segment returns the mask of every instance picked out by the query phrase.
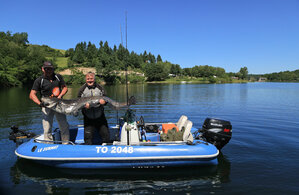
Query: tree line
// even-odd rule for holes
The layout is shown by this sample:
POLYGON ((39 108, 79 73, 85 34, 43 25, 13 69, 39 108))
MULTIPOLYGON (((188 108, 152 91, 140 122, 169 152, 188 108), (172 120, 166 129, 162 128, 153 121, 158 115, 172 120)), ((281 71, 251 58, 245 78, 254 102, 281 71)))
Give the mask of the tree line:
POLYGON ((18 33, 12 34, 9 32, 0 32, 0 85, 3 87, 16 86, 20 86, 20 85, 29 83, 36 78, 39 73, 40 75, 40 67, 42 62, 46 60, 45 56, 40 52, 40 50, 28 45, 28 33, 18 33))
POLYGON ((205 78, 209 78, 211 81, 214 78, 221 78, 226 79, 226 82, 230 81, 231 75, 236 76, 242 79, 247 79, 248 75, 247 67, 241 68, 239 72, 227 74, 223 68, 204 65, 199 66, 197 65, 191 68, 182 68, 177 64, 173 64, 167 61, 163 61, 161 55, 157 55, 157 57, 149 52, 145 51, 139 54, 135 53, 134 51, 130 52, 120 44, 118 46, 114 45, 112 49, 107 42, 100 41, 98 49, 95 44, 88 42, 81 42, 77 44, 75 48, 71 48, 66 51, 65 56, 68 57, 68 67, 80 66, 95 67, 99 75, 103 75, 105 81, 124 81, 115 73, 118 71, 122 71, 127 69, 139 72, 144 73, 146 81, 163 81, 171 77, 182 77, 205 78))
POLYGON ((299 69, 298 69, 294 71, 286 71, 278 72, 277 74, 277 72, 269 74, 265 74, 263 75, 268 81, 279 82, 283 82, 281 81, 288 82, 299 82, 299 69))
POLYGON ((117 72, 121 71, 130 70, 134 70, 134 72, 144 73, 148 81, 161 81, 166 79, 170 73, 176 75, 180 74, 181 70, 180 66, 176 64, 173 64, 167 61, 163 62, 162 58, 159 54, 157 57, 149 52, 145 51, 141 54, 138 54, 133 51, 129 52, 127 48, 126 48, 121 44, 118 46, 114 45, 112 49, 107 42, 100 41, 98 49, 95 44, 83 42, 77 44, 75 48, 71 48, 66 51, 65 56, 69 57, 68 62, 68 67, 81 66, 91 67, 95 67, 97 71, 97 74, 102 75, 105 80, 111 82, 121 80, 117 74, 117 72))
MULTIPOLYGON (((63 53, 46 45, 35 45, 29 44, 28 38, 28 34, 26 32, 11 34, 13 33, 9 32, 0 32, 0 87, 20 86, 32 84, 35 79, 41 74, 41 67, 44 61, 48 60, 48 58, 54 59, 57 57, 64 57, 63 53)), ((52 60, 56 68, 57 64, 52 60)))
MULTIPOLYGON (((107 41, 106 42, 100 41, 98 47, 94 44, 90 42, 80 42, 73 48, 68 49, 64 53, 56 49, 51 48, 46 45, 33 45, 28 42, 28 34, 24 32, 13 34, 9 32, 0 32, 0 87, 19 86, 26 84, 32 84, 35 79, 41 74, 41 65, 45 60, 49 60, 57 67, 56 57, 63 57, 68 59, 68 68, 79 67, 95 67, 98 75, 102 77, 107 83, 123 83, 127 80, 119 72, 129 70, 134 73, 128 75, 130 82, 161 81, 173 78, 191 79, 204 78, 210 83, 215 83, 219 77, 224 82, 230 82, 233 76, 243 79, 247 79, 248 75, 248 71, 247 67, 242 67, 238 73, 226 73, 224 69, 219 67, 214 67, 207 65, 196 65, 191 68, 182 68, 178 65, 167 61, 163 61, 161 55, 156 56, 150 52, 145 51, 139 54, 132 51, 131 52, 121 44, 110 47, 107 41)), ((65 79, 70 83, 76 83, 79 77, 79 83, 83 81, 82 73, 76 71, 74 76, 65 79)))

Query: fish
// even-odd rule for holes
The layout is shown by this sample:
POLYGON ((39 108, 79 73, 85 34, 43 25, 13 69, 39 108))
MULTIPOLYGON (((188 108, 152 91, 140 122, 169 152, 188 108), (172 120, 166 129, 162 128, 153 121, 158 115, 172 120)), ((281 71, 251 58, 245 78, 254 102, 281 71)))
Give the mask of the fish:
POLYGON ((99 107, 100 105, 99 101, 100 99, 104 99, 110 107, 111 107, 116 110, 118 110, 122 108, 127 108, 131 105, 136 104, 136 100, 134 96, 131 96, 127 102, 122 103, 115 101, 110 98, 106 96, 92 96, 90 97, 83 97, 75 99, 61 99, 54 97, 42 97, 41 100, 42 103, 45 107, 60 113, 64 114, 77 116, 79 111, 80 110, 85 107, 86 103, 90 103, 90 107, 99 107))

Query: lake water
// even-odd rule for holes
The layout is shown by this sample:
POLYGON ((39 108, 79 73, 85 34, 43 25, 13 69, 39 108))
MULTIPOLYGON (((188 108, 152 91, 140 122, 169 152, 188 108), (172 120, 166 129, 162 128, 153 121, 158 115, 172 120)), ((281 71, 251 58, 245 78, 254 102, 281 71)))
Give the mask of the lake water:
MULTIPOLYGON (((217 166, 168 169, 137 169, 116 171, 104 170, 94 172, 52 168, 19 159, 14 154, 15 144, 8 139, 11 125, 17 125, 24 130, 29 130, 37 134, 42 133, 41 116, 40 108, 28 99, 30 89, 13 88, 0 90, 0 160, 0 177, 1 194, 108 194, 265 194, 299 194, 299 83, 250 83, 246 84, 161 84, 129 85, 129 94, 136 96, 137 104, 132 107, 138 117, 142 115, 146 122, 162 122, 177 121, 182 114, 186 115, 196 127, 201 127, 205 117, 211 117, 229 120, 233 127, 233 136, 229 144, 223 148, 217 166)), ((105 86, 109 96, 113 99, 119 101, 125 101, 125 86, 105 86)), ((107 107, 106 111, 109 124, 116 123, 116 116, 122 116, 124 111, 116 112, 107 107)), ((82 124, 82 114, 77 117, 68 116, 68 120, 71 125, 82 124)), ((72 87, 68 93, 65 99, 74 98, 79 87, 72 87)), ((55 121, 53 127, 59 127, 55 121)))

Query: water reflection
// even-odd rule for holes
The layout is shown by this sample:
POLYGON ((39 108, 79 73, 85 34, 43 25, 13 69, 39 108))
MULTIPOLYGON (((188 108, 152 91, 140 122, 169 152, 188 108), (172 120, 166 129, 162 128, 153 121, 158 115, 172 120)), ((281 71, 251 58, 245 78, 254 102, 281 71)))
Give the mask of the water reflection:
POLYGON ((136 193, 145 192, 151 192, 158 191, 162 189, 165 191, 187 191, 190 189, 200 188, 207 185, 211 185, 216 186, 222 183, 226 183, 230 181, 230 163, 221 152, 218 158, 219 164, 216 166, 184 167, 179 168, 151 169, 140 169, 94 170, 58 169, 42 165, 23 159, 18 159, 14 165, 10 170, 10 175, 12 183, 16 185, 24 185, 32 183, 37 183, 42 190, 45 190, 45 193, 67 193, 76 189, 75 185, 80 183, 80 189, 86 192, 95 192, 99 193, 116 192, 136 193))
MULTIPOLYGON (((232 139, 223 151, 234 165, 234 169, 231 172, 231 164, 223 156, 219 158, 219 165, 210 167, 195 167, 190 168, 122 171, 97 171, 90 174, 61 170, 42 166, 22 160, 16 160, 13 143, 7 139, 10 131, 10 126, 16 124, 23 130, 28 130, 37 134, 42 132, 40 109, 28 97, 30 89, 13 88, 9 89, 0 89, 0 116, 1 178, 0 192, 2 185, 6 194, 36 194, 45 193, 82 194, 90 192, 94 194, 105 194, 113 192, 113 194, 163 193, 192 194, 236 194, 298 194, 299 190, 297 184, 298 176, 294 170, 298 170, 298 128, 299 83, 250 83, 246 84, 201 85, 187 84, 181 85, 171 84, 167 85, 161 84, 129 85, 129 95, 135 95, 138 104, 133 106, 137 117, 143 116, 146 122, 166 122, 179 120, 180 115, 185 114, 193 123, 195 127, 200 127, 206 117, 218 118, 231 121, 234 133, 232 139), (288 168, 282 169, 282 161, 288 168)), ((126 86, 105 86, 109 97, 118 101, 126 100, 126 86)), ((68 116, 68 120, 71 125, 82 124, 82 114, 77 117, 68 116)), ((107 108, 106 113, 110 124, 116 121, 116 112, 107 108)), ((75 97, 78 89, 74 87, 68 93, 67 99, 75 97)), ((117 116, 121 116, 125 113, 120 111, 117 116)))

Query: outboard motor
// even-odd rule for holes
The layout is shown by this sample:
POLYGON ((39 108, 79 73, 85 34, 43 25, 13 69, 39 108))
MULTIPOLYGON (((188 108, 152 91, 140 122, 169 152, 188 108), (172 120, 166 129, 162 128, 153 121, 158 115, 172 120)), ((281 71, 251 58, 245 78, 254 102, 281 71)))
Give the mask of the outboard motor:
POLYGON ((232 134, 232 126, 230 122, 228 121, 217 119, 210 118, 206 118, 202 127, 202 131, 201 129, 202 134, 201 137, 206 141, 216 146, 219 150, 229 142, 231 138, 232 134))

